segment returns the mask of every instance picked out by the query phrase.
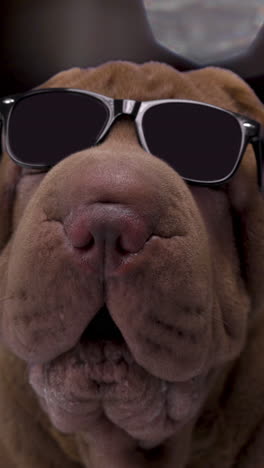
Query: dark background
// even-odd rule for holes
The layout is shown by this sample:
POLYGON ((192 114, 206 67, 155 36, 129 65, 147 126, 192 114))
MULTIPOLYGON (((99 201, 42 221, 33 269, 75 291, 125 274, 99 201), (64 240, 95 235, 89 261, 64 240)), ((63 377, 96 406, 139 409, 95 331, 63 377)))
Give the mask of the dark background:
MULTIPOLYGON (((64 69, 67 62, 67 68, 74 66, 86 66, 90 64, 82 62, 81 52, 77 40, 72 32, 72 28, 85 27, 85 23, 74 6, 74 2, 47 0, 3 0, 1 4, 0 53, 1 62, 0 89, 0 96, 26 91, 42 83, 55 73, 64 69), (70 51, 69 57, 76 56, 76 60, 66 58, 65 54, 70 51)), ((157 39, 175 52, 180 54, 201 64, 223 58, 239 52, 247 47, 254 38, 264 20, 264 0, 145 0, 148 18, 157 39)), ((264 76, 256 76, 247 80, 264 102, 264 76)))

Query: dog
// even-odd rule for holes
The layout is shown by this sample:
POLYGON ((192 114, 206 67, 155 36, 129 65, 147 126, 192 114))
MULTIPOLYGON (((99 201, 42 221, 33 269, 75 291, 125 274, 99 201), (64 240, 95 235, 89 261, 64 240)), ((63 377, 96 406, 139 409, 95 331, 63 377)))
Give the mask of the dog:
MULTIPOLYGON (((211 185, 192 183, 181 176, 173 166, 141 145, 128 109, 136 102, 172 99, 194 101, 236 112, 264 125, 264 107, 250 87, 233 72, 215 66, 183 73, 164 63, 150 62, 141 65, 124 61, 114 61, 92 68, 72 68, 58 73, 35 90, 62 88, 84 90, 124 102, 127 111, 113 122, 105 137, 98 143, 72 153, 45 171, 19 165, 10 157, 4 131, 2 138, 3 152, 0 164, 0 241, 1 379, 0 384, 1 426, 0 451, 1 466, 8 468, 143 468, 263 468, 264 464, 264 327, 264 199, 257 182, 257 165, 252 145, 248 144, 238 169, 226 183, 211 185)), ((227 136, 223 129, 221 137, 211 141, 212 159, 220 144, 227 136)), ((35 140, 38 150, 44 145, 52 150, 53 141, 46 136, 42 141, 35 140)), ((176 155, 180 136, 176 126, 173 138, 176 155)), ((92 126, 97 117, 87 115, 86 125, 92 126)))

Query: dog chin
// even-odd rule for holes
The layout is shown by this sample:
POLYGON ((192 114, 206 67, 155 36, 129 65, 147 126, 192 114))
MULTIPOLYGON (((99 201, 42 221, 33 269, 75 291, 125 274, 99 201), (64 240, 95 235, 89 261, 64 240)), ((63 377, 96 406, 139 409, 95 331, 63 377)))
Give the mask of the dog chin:
POLYGON ((29 376, 29 382, 37 394, 42 408, 49 416, 55 427, 63 433, 72 433, 77 431, 92 432, 96 426, 97 435, 106 422, 110 422, 112 430, 119 428, 134 439, 148 446, 156 445, 177 432, 197 414, 207 394, 208 388, 208 375, 201 375, 184 382, 169 382, 158 378, 152 375, 135 361, 124 340, 112 339, 102 339, 95 342, 81 340, 74 348, 46 364, 33 364, 28 366, 29 376))

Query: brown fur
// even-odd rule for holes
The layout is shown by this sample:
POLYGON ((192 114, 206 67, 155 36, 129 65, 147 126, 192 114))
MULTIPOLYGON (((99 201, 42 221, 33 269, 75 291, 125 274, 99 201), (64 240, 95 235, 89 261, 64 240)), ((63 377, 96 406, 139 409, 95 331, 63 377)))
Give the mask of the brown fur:
MULTIPOLYGON (((27 174, 4 153, 0 166, 0 301, 2 346, 0 353, 1 380, 0 385, 0 460, 4 468, 133 468, 263 468, 264 464, 264 362, 262 358, 264 351, 264 199, 258 188, 255 158, 250 144, 236 174, 226 185, 217 190, 187 184, 163 161, 145 152, 138 143, 133 123, 124 118, 115 124, 102 144, 69 156, 45 174, 27 174), (110 276, 107 280, 107 300, 112 317, 122 332, 135 360, 126 386, 122 378, 113 399, 105 399, 103 413, 100 406, 88 425, 84 416, 88 402, 75 406, 69 402, 73 394, 86 395, 87 389, 73 379, 68 384, 67 373, 59 374, 61 356, 70 355, 69 351, 102 304, 102 293, 97 279, 77 267, 65 245, 65 233, 62 229, 78 207, 98 202, 132 206, 153 222, 155 238, 147 244, 131 268, 121 277, 110 276), (55 361, 55 375, 49 369, 49 384, 43 385, 43 365, 55 361), (64 314, 58 319, 60 309, 64 314)), ((243 113, 264 124, 264 108, 252 91, 235 73, 213 67, 181 73, 167 65, 155 62, 138 65, 127 62, 110 62, 96 68, 86 69, 75 68, 57 74, 39 87, 69 87, 89 90, 117 98, 144 100, 168 98, 193 99, 243 113)))

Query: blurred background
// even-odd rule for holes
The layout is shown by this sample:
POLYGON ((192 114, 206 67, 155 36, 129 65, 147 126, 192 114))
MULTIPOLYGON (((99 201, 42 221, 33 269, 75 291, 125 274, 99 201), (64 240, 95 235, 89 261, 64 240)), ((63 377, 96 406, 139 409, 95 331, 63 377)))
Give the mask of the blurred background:
MULTIPOLYGON (((85 67, 89 66, 87 21, 90 13, 88 0, 1 0, 1 19, 0 38, 1 80, 0 95, 4 96, 9 94, 26 91, 40 84, 57 72, 73 66, 85 67)), ((231 56, 242 51, 252 42, 264 21, 264 0, 144 0, 147 17, 157 41, 175 52, 201 64, 231 56)), ((126 14, 125 9, 119 11, 115 18, 111 18, 111 0, 97 0, 98 8, 108 21, 114 20, 122 25, 122 15, 126 14)), ((95 29, 93 37, 99 37, 100 29, 95 29)), ((101 46, 95 40, 90 46, 94 48, 101 46)), ((263 77, 258 89, 263 89, 263 77)), ((94 28, 99 28, 95 21, 94 28)))
POLYGON ((264 0, 144 0, 147 13, 153 31, 157 39, 166 46, 179 53, 202 64, 212 60, 223 59, 230 55, 239 53, 251 43, 264 21, 264 0))

